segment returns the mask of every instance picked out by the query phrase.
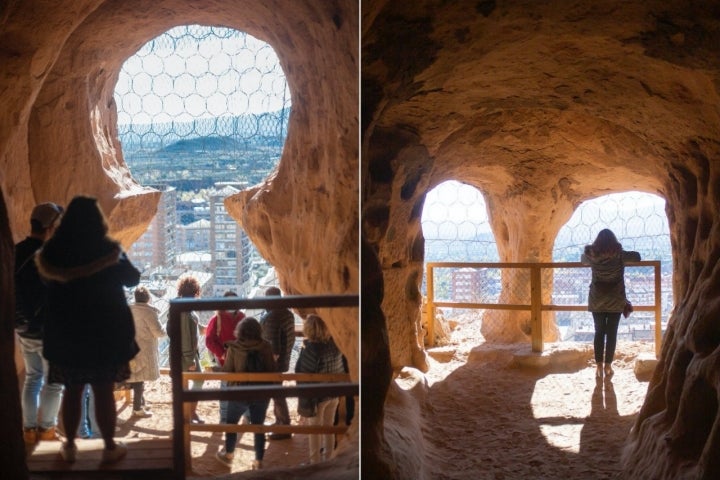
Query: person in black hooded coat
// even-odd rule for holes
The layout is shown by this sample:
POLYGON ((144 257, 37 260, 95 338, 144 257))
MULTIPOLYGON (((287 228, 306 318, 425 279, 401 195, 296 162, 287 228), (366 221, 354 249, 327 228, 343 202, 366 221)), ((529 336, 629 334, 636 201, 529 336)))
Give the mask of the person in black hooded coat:
POLYGON ((127 450, 125 445, 113 439, 117 417, 114 396, 114 382, 124 382, 130 375, 129 362, 138 352, 133 319, 123 288, 138 285, 141 274, 130 262, 118 242, 107 236, 108 228, 106 220, 95 198, 78 196, 71 201, 55 233, 38 252, 36 259, 39 273, 48 282, 47 318, 43 337, 45 358, 49 361, 49 380, 65 384, 66 391, 63 401, 63 421, 67 439, 59 453, 66 462, 75 462, 76 452, 75 437, 80 418, 82 392, 85 384, 91 384, 95 398, 95 414, 106 447, 101 457, 104 464, 122 459, 127 450))

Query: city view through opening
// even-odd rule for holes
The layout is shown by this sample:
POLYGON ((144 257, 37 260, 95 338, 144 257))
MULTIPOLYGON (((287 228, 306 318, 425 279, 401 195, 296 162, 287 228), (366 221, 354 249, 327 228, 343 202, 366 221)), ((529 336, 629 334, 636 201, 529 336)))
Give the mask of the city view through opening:
MULTIPOLYGON (((617 236, 624 249, 638 251, 643 259, 661 261, 662 326, 664 330, 673 305, 672 292, 672 262, 669 231, 664 201, 660 196, 639 192, 625 192, 607 195, 583 202, 556 236, 552 262, 579 262, 584 246, 591 243, 602 228, 610 228, 617 236)), ((488 219, 484 198, 476 188, 456 181, 449 181, 441 184, 427 194, 422 217, 426 262, 499 262, 499 255, 488 219)), ((436 268, 434 276, 435 300, 449 302, 497 303, 501 293, 501 270, 497 268, 436 268)), ((558 305, 586 305, 590 278, 590 268, 555 269, 552 279, 552 303, 558 305)), ((561 341, 592 342, 594 331, 592 316, 586 311, 554 311, 561 341)), ((627 266, 625 275, 628 299, 636 305, 653 305, 655 292, 653 267, 627 266)), ((654 340, 654 312, 637 311, 621 322, 617 340, 654 340)), ((466 322, 482 322, 483 310, 441 308, 442 316, 466 322)), ((522 286, 527 290, 513 296, 517 301, 529 304, 529 278, 508 283, 522 286)), ((423 295, 427 295, 426 279, 423 280, 423 295)))
MULTIPOLYGON (((175 27, 147 43, 123 65, 115 91, 118 114, 118 132, 125 160, 137 182, 162 192, 157 213, 144 235, 133 244, 127 253, 142 273, 142 281, 154 296, 152 304, 161 310, 161 320, 165 317, 169 299, 176 297, 177 278, 190 274, 199 279, 203 287, 202 296, 222 296, 228 289, 248 298, 277 283, 272 267, 261 257, 237 222, 228 215, 223 204, 225 198, 262 181, 274 170, 279 162, 286 136, 291 102, 286 79, 272 47, 243 32, 225 28, 191 25, 175 27)), ((206 322, 213 312, 200 312, 201 320, 206 322)), ((166 360, 166 341, 160 348, 164 364, 166 360)), ((202 353, 203 363, 209 361, 209 355, 202 353)))

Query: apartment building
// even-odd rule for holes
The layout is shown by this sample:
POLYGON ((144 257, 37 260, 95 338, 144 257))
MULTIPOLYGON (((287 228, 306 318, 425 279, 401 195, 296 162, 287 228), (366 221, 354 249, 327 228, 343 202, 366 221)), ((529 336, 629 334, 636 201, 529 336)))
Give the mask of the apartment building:
POLYGON ((251 242, 240 226, 226 211, 224 204, 226 198, 239 192, 241 188, 245 188, 245 183, 218 182, 215 189, 210 193, 210 223, 211 227, 210 242, 211 268, 214 274, 214 281, 213 294, 221 297, 225 291, 232 290, 242 296, 249 293, 251 286, 251 242))
POLYGON ((166 185, 149 185, 149 187, 159 190, 161 195, 156 214, 145 233, 132 245, 128 252, 130 259, 142 272, 151 270, 158 267, 169 267, 174 265, 177 252, 176 231, 177 218, 176 214, 177 192, 174 187, 166 185))

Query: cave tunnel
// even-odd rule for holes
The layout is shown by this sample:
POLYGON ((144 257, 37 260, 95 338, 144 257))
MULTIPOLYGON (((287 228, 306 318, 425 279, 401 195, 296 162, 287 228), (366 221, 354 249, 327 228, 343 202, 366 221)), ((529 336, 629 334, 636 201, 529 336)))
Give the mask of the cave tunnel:
POLYGON ((362 469, 387 478, 431 478, 433 451, 402 449, 396 438, 413 437, 417 446, 429 442, 428 431, 418 425, 403 423, 395 409, 423 412, 423 401, 394 402, 405 371, 427 372, 429 359, 417 335, 422 302, 423 242, 420 215, 427 190, 447 179, 459 179, 483 191, 501 262, 551 262, 556 235, 582 202, 604 195, 638 190, 664 198, 671 242, 673 310, 655 371, 631 432, 623 438, 625 449, 620 468, 623 478, 712 478, 719 473, 717 436, 698 424, 699 416, 717 427, 717 395, 706 388, 717 379, 717 273, 714 268, 718 253, 717 201, 719 137, 718 4, 690 6, 679 2, 554 2, 550 4, 479 2, 448 5, 433 1, 405 5, 380 0, 362 3, 362 95, 361 150, 363 262, 363 287, 373 294, 363 305, 363 372, 371 367, 375 375, 362 377, 362 390, 387 402, 364 402, 362 469), (387 332, 366 334, 368 323, 387 332), (412 56, 402 53, 412 44, 412 56))

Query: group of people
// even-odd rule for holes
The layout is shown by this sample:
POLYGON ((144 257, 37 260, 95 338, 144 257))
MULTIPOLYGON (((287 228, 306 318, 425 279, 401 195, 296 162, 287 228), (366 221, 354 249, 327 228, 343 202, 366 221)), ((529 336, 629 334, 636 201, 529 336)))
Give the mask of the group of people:
MULTIPOLYGON (((200 323, 199 318, 195 312, 182 312, 180 319, 182 354, 182 367, 184 371, 200 371, 199 340, 204 331, 206 347, 214 357, 217 371, 232 373, 289 372, 292 351, 295 340, 295 322, 293 313, 285 308, 268 308, 260 318, 248 317, 240 310, 218 311, 204 328, 200 323)), ((310 314, 304 321, 304 343, 295 366, 295 372, 320 373, 341 373, 346 372, 342 355, 333 341, 324 322, 318 315, 310 314)), ((245 416, 251 424, 264 424, 270 398, 249 401, 220 401, 220 424, 236 424, 245 416)), ((313 425, 333 425, 339 399, 335 397, 308 399, 319 407, 311 412, 298 410, 299 415, 307 417, 307 423, 313 425)), ((334 447, 334 435, 311 435, 309 439, 310 462, 314 463, 328 458, 334 447)), ((232 466, 238 433, 226 432, 224 445, 216 454, 217 460, 227 466, 232 466)), ((290 415, 286 397, 273 397, 275 425, 290 425, 290 415)), ((200 296, 200 284, 193 276, 186 276, 179 281, 178 292, 179 297, 193 298, 200 296)), ((262 468, 266 438, 265 433, 254 433, 255 458, 252 464, 253 470, 262 468)), ((291 433, 268 433, 270 440, 291 439, 291 433)), ((270 287, 264 292, 266 297, 282 296, 278 287, 270 287)), ((196 413, 196 405, 192 405, 191 420, 195 423, 205 423, 196 413)), ((192 383, 191 389, 202 389, 202 381, 192 383)), ((237 296, 235 292, 229 291, 223 295, 229 297, 237 296)), ((221 386, 233 386, 235 382, 223 382, 221 386)))
MULTIPOLYGON (((23 435, 28 451, 40 440, 60 439, 57 431, 58 417, 61 405, 65 438, 59 454, 67 462, 75 462, 77 455, 76 437, 89 437, 88 419, 103 440, 102 464, 117 462, 127 454, 127 445, 114 439, 117 420, 114 392, 117 384, 128 384, 133 390, 133 417, 146 418, 152 415, 144 401, 144 383, 159 378, 158 339, 166 334, 146 288, 139 285, 140 273, 132 264, 118 242, 109 236, 107 221, 95 198, 77 195, 64 210, 60 205, 49 202, 36 205, 31 215, 31 234, 16 245, 15 266, 16 298, 16 329, 25 366, 25 380, 22 393, 23 435), (136 287, 132 306, 126 302, 125 288, 136 287)), ((294 316, 288 309, 268 309, 259 320, 239 312, 217 312, 203 329, 195 312, 184 312, 181 317, 182 367, 184 371, 200 371, 199 340, 203 333, 207 347, 222 372, 288 372, 295 338, 294 316)), ((297 371, 317 373, 341 373, 345 371, 342 355, 335 345, 322 319, 316 315, 309 315, 303 324, 306 338, 296 366, 297 371)), ((245 414, 253 424, 263 424, 270 399, 254 401, 220 401, 220 423, 236 424, 245 414)), ((332 426, 338 398, 312 399, 318 405, 308 423, 332 426)), ((334 435, 310 435, 310 462, 327 458, 334 448, 334 435)), ((226 466, 232 463, 238 434, 226 432, 225 443, 215 457, 226 466)), ((193 276, 185 276, 178 283, 178 297, 200 297, 201 287, 193 276)), ((273 398, 276 424, 289 425, 290 417, 286 398, 273 398)), ((254 434, 255 455, 254 470, 262 467, 265 443, 265 434, 254 434)), ((292 437, 287 433, 272 433, 269 438, 279 440, 292 437)), ((266 296, 282 295, 276 286, 265 291, 266 296)), ((193 407, 192 422, 204 423, 193 407)), ((193 382, 192 388, 202 388, 202 382, 193 382)))
MULTIPOLYGON (((73 198, 66 210, 54 203, 39 204, 32 210, 30 235, 16 245, 15 270, 16 294, 16 327, 26 372, 22 395, 24 439, 29 448, 41 440, 57 439, 57 418, 61 403, 66 438, 59 453, 66 462, 75 462, 77 451, 76 440, 90 385, 94 408, 94 421, 104 442, 102 463, 113 463, 126 456, 127 446, 114 439, 117 417, 114 392, 117 383, 129 383, 133 389, 133 415, 143 418, 151 415, 144 402, 144 382, 159 378, 157 339, 165 335, 156 310, 149 304, 150 294, 143 286, 135 289, 135 304, 127 305, 124 288, 138 286, 141 273, 134 267, 117 241, 108 236, 108 224, 95 198, 80 196, 73 198)), ((217 312, 203 333, 196 313, 184 312, 181 317, 182 370, 200 372, 199 341, 202 332, 221 372, 287 372, 295 337, 293 313, 283 308, 268 309, 259 320, 239 312, 217 312)), ((641 260, 639 253, 624 250, 612 231, 604 228, 582 254, 581 261, 592 268, 588 305, 595 323, 594 346, 597 378, 611 378, 619 319, 628 306, 624 281, 624 263, 641 260)), ((344 373, 343 359, 320 316, 310 315, 304 320, 304 344, 295 367, 295 372, 322 373, 344 373)), ((246 414, 252 424, 263 424, 270 399, 246 401, 220 401, 220 423, 235 424, 246 414)), ((328 397, 299 401, 299 412, 312 425, 332 425, 339 399, 328 397)), ((325 459, 334 449, 333 435, 310 435, 310 462, 325 459)), ((229 431, 216 457, 222 464, 231 465, 238 435, 229 431)), ((201 292, 199 281, 189 275, 178 281, 179 297, 199 297, 201 292)), ((291 423, 286 398, 273 398, 275 422, 281 426, 291 423)), ((255 469, 262 467, 266 435, 254 434, 255 469)), ((267 288, 265 296, 280 296, 278 287, 267 288)), ((270 439, 290 438, 288 433, 275 433, 270 439)), ((193 407, 191 421, 203 423, 193 407)), ((202 388, 202 382, 193 382, 193 388, 202 388)))
POLYGON ((117 418, 114 393, 115 384, 126 381, 131 375, 129 363, 139 352, 132 315, 126 300, 124 288, 138 285, 141 275, 129 260, 118 242, 108 236, 108 223, 95 198, 77 196, 71 201, 66 211, 55 203, 45 203, 35 206, 31 215, 31 235, 16 246, 15 270, 16 292, 16 325, 26 370, 22 399, 23 419, 23 437, 29 450, 40 440, 57 438, 57 416, 62 402, 62 417, 66 438, 59 453, 66 462, 74 462, 77 454, 76 440, 86 395, 86 385, 90 385, 94 404, 94 419, 104 443, 101 462, 112 463, 126 456, 127 446, 114 440, 117 418))

